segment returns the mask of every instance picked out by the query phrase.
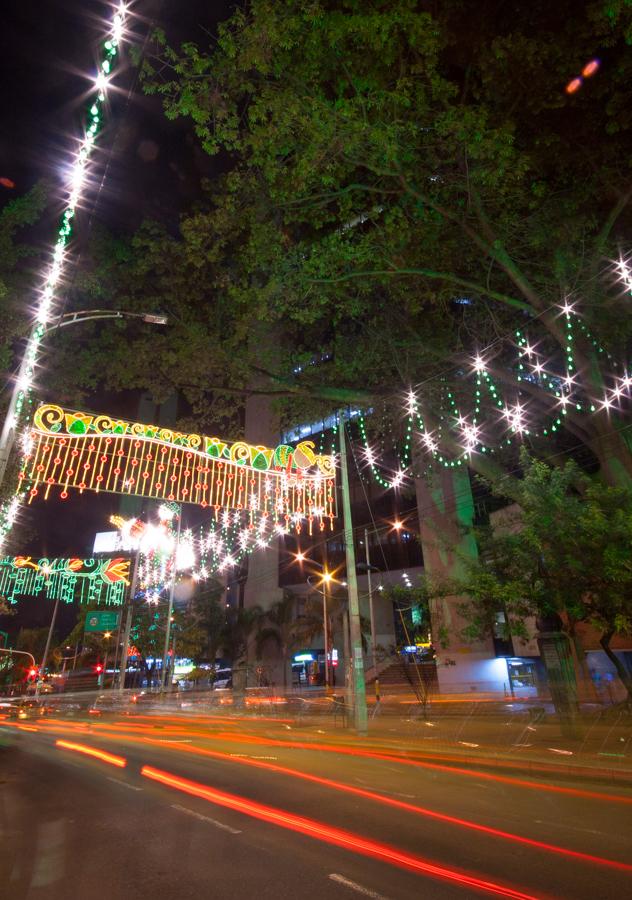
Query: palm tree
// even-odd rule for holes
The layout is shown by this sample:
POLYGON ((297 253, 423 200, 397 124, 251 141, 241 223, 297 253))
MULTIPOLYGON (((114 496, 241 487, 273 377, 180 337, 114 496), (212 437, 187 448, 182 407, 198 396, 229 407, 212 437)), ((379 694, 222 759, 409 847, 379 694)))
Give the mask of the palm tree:
MULTIPOLYGON (((335 645, 335 634, 343 634, 345 614, 348 610, 348 598, 346 593, 329 593, 327 600, 327 626, 329 638, 329 652, 335 645)), ((323 633, 323 606, 324 600, 321 592, 317 592, 318 595, 309 595, 305 605, 305 609, 308 616, 319 624, 315 633, 323 633)), ((370 621, 364 616, 360 616, 361 637, 363 650, 366 654, 369 646, 370 621)), ((335 670, 332 670, 334 679, 335 681, 335 670)))
POLYGON ((290 591, 284 591, 282 598, 274 603, 262 616, 257 636, 257 649, 259 653, 266 642, 271 640, 276 644, 281 653, 283 661, 283 686, 286 690, 288 686, 288 675, 291 669, 291 657, 295 651, 311 641, 313 637, 322 630, 322 622, 310 613, 300 617, 296 617, 296 597, 290 591))
POLYGON ((233 688, 240 692, 246 687, 246 672, 245 665, 253 631, 259 626, 263 613, 259 605, 247 608, 239 608, 229 612, 221 636, 221 644, 223 653, 231 662, 233 677, 233 688))

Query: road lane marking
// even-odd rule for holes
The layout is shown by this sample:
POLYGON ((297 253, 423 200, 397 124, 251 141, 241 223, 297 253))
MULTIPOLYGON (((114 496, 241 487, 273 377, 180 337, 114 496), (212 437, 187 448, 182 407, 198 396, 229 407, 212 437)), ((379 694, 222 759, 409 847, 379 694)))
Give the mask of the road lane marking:
POLYGON ((186 807, 176 804, 171 804, 172 808, 185 813, 193 817, 211 824, 232 834, 242 834, 241 830, 235 829, 219 821, 196 812, 186 807))
POLYGON ((375 900, 388 900, 384 896, 349 879, 336 873, 332 873, 327 877, 333 881, 341 884, 365 896, 372 898, 375 900))
POLYGON ((108 780, 118 784, 127 788, 134 791, 142 791, 143 788, 132 785, 122 780, 118 779, 114 777, 108 776, 108 780))
POLYGON ((192 743, 192 739, 156 739, 158 743, 192 743))
POLYGON ((604 833, 596 830, 583 828, 567 824, 569 823, 553 822, 548 822, 541 820, 534 820, 536 824, 543 824, 549 827, 554 827, 576 831, 593 835, 604 835, 604 833))

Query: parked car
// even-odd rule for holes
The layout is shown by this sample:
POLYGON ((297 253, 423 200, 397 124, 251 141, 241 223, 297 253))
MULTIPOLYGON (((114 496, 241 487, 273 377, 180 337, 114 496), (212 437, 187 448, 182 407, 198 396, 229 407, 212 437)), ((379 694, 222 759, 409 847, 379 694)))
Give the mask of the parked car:
POLYGON ((24 719, 37 718, 51 713, 55 710, 43 701, 39 699, 28 697, 22 697, 13 701, 8 707, 7 713, 9 718, 14 719, 24 719))

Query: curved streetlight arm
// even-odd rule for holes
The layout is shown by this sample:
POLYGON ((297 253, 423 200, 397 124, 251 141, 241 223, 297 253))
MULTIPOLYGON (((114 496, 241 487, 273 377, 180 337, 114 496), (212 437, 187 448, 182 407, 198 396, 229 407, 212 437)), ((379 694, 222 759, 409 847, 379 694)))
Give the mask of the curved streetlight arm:
MULTIPOLYGON (((24 353, 17 376, 14 381, 11 396, 0 434, 0 485, 2 484, 8 462, 16 437, 16 414, 17 402, 20 391, 28 388, 27 372, 29 361, 26 353, 24 353)), ((62 327, 87 321, 105 319, 139 318, 147 324, 160 325, 166 325, 168 320, 166 316, 144 312, 140 313, 117 310, 95 310, 81 310, 65 314, 59 317, 56 322, 45 329, 43 333, 47 334, 62 327)))
POLYGON ((6 649, 0 648, 0 653, 16 654, 29 656, 31 660, 33 668, 36 668, 35 658, 32 654, 26 651, 22 651, 11 649, 6 649))
POLYGON ((138 318, 147 324, 164 325, 168 324, 168 316, 144 312, 135 312, 119 310, 95 309, 89 309, 66 313, 61 316, 52 324, 45 329, 45 334, 55 331, 59 328, 94 320, 133 318, 138 318))

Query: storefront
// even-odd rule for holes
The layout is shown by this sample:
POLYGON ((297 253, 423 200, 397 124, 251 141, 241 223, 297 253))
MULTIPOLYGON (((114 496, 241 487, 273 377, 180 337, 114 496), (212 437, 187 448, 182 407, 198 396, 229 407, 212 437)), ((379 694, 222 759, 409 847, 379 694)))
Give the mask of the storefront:
MULTIPOLYGON (((300 687, 316 686, 325 684, 325 657, 324 648, 315 648, 302 651, 294 655, 292 663, 292 680, 293 686, 300 687)), ((333 648, 330 652, 330 664, 331 680, 334 686, 337 681, 337 672, 339 661, 339 655, 337 649, 333 648)))

